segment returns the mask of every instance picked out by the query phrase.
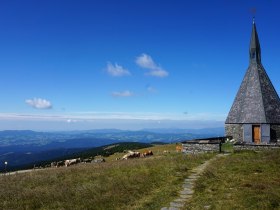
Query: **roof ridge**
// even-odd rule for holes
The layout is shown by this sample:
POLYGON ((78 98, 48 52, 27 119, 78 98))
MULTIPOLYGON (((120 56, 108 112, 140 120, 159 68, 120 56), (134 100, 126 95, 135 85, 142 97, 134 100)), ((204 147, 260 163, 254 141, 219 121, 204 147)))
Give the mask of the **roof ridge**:
MULTIPOLYGON (((263 106, 265 106, 264 102, 263 93, 262 88, 263 90, 260 78, 259 65, 259 64, 256 65, 257 69, 257 73, 259 85, 260 86, 261 98, 263 113, 264 113, 265 123, 267 123, 267 119, 265 107, 263 106)), ((264 70, 264 68, 261 69, 264 70)))

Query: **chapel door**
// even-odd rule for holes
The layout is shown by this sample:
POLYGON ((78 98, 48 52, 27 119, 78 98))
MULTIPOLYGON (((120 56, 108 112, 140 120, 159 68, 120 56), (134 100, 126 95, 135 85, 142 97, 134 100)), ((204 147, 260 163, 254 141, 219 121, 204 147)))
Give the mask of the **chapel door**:
POLYGON ((253 142, 257 144, 258 144, 262 141, 261 140, 260 125, 253 125, 253 142))

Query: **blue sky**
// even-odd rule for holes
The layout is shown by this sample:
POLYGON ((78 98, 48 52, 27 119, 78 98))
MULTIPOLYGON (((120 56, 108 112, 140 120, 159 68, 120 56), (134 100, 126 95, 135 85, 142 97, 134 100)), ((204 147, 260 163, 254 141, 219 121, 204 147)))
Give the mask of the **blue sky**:
POLYGON ((139 129, 149 127, 165 127, 194 128, 222 126, 248 66, 248 50, 252 24, 252 8, 256 9, 256 23, 262 49, 262 62, 278 93, 280 89, 280 65, 279 61, 280 37, 279 23, 280 17, 279 9, 280 3, 276 0, 259 1, 253 0, 200 0, 196 1, 166 0, 100 0, 88 1, 54 0, 30 1, 13 0, 0 2, 0 129, 66 130, 106 128, 139 129))

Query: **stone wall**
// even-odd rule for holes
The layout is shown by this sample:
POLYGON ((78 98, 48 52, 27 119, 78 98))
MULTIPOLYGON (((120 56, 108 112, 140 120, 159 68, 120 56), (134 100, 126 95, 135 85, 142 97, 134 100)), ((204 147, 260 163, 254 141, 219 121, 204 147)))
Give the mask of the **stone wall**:
POLYGON ((250 144, 247 144, 243 145, 233 145, 234 151, 248 150, 252 150, 256 151, 263 150, 276 149, 280 149, 280 145, 278 144, 269 144, 265 145, 261 144, 263 145, 250 144))
POLYGON ((183 148, 182 152, 189 154, 211 152, 219 152, 219 144, 198 144, 200 143, 194 144, 190 144, 186 143, 188 144, 182 144, 182 148, 183 148))
POLYGON ((228 136, 232 136, 235 141, 242 142, 243 140, 243 128, 242 124, 225 124, 225 135, 228 136))
MULTIPOLYGON (((219 152, 220 150, 219 144, 193 143, 184 143, 186 144, 182 144, 182 152, 189 154, 193 154, 209 152, 219 152)), ((233 150, 235 151, 248 150, 252 150, 256 151, 260 150, 279 149, 280 149, 280 142, 272 144, 258 144, 260 145, 254 144, 247 144, 249 143, 243 144, 234 144, 233 146, 233 150)))

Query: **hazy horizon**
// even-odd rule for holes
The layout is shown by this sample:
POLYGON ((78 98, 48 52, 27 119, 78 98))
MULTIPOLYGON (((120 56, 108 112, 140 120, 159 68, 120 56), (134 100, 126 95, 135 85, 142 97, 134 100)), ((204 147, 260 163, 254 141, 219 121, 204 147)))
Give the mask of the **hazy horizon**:
POLYGON ((70 122, 64 121, 52 121, 54 122, 46 121, 24 121, 0 120, 0 130, 22 130, 45 131, 74 131, 106 129, 110 129, 129 130, 134 131, 146 129, 194 129, 215 128, 219 128, 224 127, 224 121, 198 121, 176 120, 102 120, 80 121, 74 121, 70 122))

